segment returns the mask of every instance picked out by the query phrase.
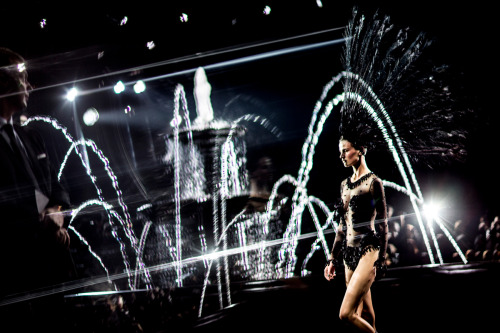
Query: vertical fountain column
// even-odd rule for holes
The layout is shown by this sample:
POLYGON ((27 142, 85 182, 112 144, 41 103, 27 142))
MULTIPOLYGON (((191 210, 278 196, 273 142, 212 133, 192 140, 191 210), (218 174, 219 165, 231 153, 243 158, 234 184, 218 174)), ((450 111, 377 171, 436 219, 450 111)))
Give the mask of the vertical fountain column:
MULTIPOLYGON (((226 217, 225 200, 249 194, 249 183, 246 166, 246 144, 244 137, 246 129, 240 125, 233 124, 224 120, 215 120, 210 100, 211 87, 207 80, 203 68, 199 68, 196 72, 195 77, 194 93, 197 109, 197 117, 191 126, 188 112, 186 107, 182 118, 177 106, 174 117, 174 132, 166 137, 166 156, 165 161, 174 177, 174 193, 169 193, 170 202, 175 202, 175 251, 176 255, 175 259, 178 279, 183 276, 182 263, 182 245, 184 238, 182 234, 187 226, 182 220, 181 215, 186 212, 186 207, 203 207, 201 217, 200 237, 206 240, 206 246, 201 248, 202 254, 206 254, 227 249, 227 236, 223 231, 226 227, 226 217), (186 121, 184 125, 180 127, 183 117, 186 121), (203 214, 206 209, 210 210, 209 214, 203 214), (196 203, 191 205, 186 203, 196 203)), ((229 268, 227 256, 220 259, 215 260, 215 272, 219 289, 219 301, 222 308, 224 306, 222 284, 224 278, 229 289, 229 268)), ((227 303, 231 303, 229 290, 227 290, 227 303)))
MULTIPOLYGON (((204 164, 206 168, 204 173, 207 175, 208 185, 207 191, 211 194, 212 204, 213 228, 213 250, 227 250, 227 233, 225 232, 227 219, 225 210, 221 208, 221 202, 230 196, 229 188, 225 189, 221 188, 222 182, 222 174, 226 177, 230 174, 238 173, 240 170, 221 170, 221 165, 228 165, 220 159, 229 157, 221 155, 222 145, 226 144, 229 139, 240 137, 244 132, 241 127, 235 128, 231 128, 230 124, 226 122, 215 122, 210 98, 211 88, 204 71, 200 66, 195 74, 195 87, 194 92, 198 115, 194 122, 195 135, 193 137, 194 142, 198 142, 200 147, 206 152, 203 156, 207 159, 204 164)), ((217 282, 220 308, 224 307, 222 284, 222 275, 220 258, 215 258, 217 282)), ((229 266, 227 256, 223 256, 223 267, 224 277, 226 284, 226 295, 228 305, 231 305, 229 273, 229 266)), ((227 179, 224 179, 224 183, 227 183, 227 179)))

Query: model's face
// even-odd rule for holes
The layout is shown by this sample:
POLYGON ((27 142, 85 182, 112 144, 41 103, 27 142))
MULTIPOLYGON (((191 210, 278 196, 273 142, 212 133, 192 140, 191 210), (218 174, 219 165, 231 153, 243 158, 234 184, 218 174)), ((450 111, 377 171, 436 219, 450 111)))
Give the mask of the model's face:
POLYGON ((350 142, 346 140, 341 140, 339 143, 339 147, 340 157, 345 167, 350 167, 357 164, 360 160, 361 152, 353 147, 351 143, 352 142, 350 142))

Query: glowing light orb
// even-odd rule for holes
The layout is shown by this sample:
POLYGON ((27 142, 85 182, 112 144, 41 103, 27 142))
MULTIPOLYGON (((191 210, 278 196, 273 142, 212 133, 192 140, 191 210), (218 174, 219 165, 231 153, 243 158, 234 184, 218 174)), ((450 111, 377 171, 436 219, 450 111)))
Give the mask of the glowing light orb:
POLYGON ((26 69, 26 65, 25 63, 21 63, 17 65, 17 68, 19 72, 24 72, 26 69))
POLYGON ((66 95, 66 99, 69 101, 74 101, 78 94, 78 90, 74 87, 68 91, 66 95))
POLYGON ((115 85, 114 87, 114 91, 116 94, 120 94, 121 93, 125 90, 125 86, 123 82, 122 81, 118 81, 115 85))
POLYGON ((133 87, 135 93, 139 94, 145 91, 146 87, 145 83, 141 80, 138 80, 133 87))
POLYGON ((88 109, 87 109, 83 116, 83 120, 86 126, 93 126, 98 120, 99 119, 99 115, 98 111, 94 108, 92 107, 88 109))
POLYGON ((181 126, 180 125, 182 122, 182 117, 179 115, 175 116, 174 116, 170 123, 170 126, 173 128, 177 126, 181 126))
POLYGON ((27 121, 28 119, 26 115, 22 114, 21 116, 20 114, 20 119, 21 125, 24 125, 27 121))
POLYGON ((265 6, 264 11, 263 9, 263 14, 265 15, 269 15, 271 13, 271 9, 270 6, 265 6))
POLYGON ((433 221, 440 217, 443 206, 442 204, 435 202, 431 202, 429 203, 424 205, 424 209, 423 211, 428 220, 429 221, 433 221))
POLYGON ((180 21, 184 23, 188 22, 188 15, 186 13, 182 13, 180 16, 180 21))

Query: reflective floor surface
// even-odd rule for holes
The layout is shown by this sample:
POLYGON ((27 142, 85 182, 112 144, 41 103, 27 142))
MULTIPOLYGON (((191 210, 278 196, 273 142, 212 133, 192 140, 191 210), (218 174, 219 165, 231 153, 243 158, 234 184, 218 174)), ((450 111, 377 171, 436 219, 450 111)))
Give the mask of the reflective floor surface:
MULTIPOLYGON (((466 265, 422 266, 389 270, 385 278, 378 280, 372 287, 372 296, 376 314, 377 332, 492 332, 499 325, 498 316, 500 295, 499 280, 500 267, 498 263, 475 263, 466 265)), ((220 312, 218 316, 198 321, 195 330, 229 331, 240 326, 253 331, 280 331, 307 332, 326 329, 330 332, 354 332, 337 318, 345 289, 342 277, 333 282, 327 282, 322 277, 314 276, 301 279, 292 279, 281 284, 264 288, 244 291, 241 296, 241 302, 232 308, 220 312)))
MULTIPOLYGON (((12 332, 17 332, 45 327, 55 332, 169 332, 192 331, 196 332, 271 331, 307 332, 326 329, 330 332, 355 332, 337 318, 345 289, 343 275, 339 274, 334 282, 328 282, 322 277, 314 274, 308 277, 254 282, 234 282, 231 286, 231 305, 227 306, 227 296, 223 293, 224 308, 220 309, 218 286, 211 286, 206 290, 202 315, 198 316, 201 288, 194 287, 89 295, 66 294, 62 303, 59 295, 42 298, 23 304, 15 304, 21 311, 10 317, 12 332)), ((500 262, 478 262, 465 265, 460 264, 430 265, 390 269, 384 278, 377 280, 372 287, 372 296, 376 314, 377 332, 493 332, 498 323, 500 292, 500 262)), ((2 311, 12 307, 3 305, 2 311)))

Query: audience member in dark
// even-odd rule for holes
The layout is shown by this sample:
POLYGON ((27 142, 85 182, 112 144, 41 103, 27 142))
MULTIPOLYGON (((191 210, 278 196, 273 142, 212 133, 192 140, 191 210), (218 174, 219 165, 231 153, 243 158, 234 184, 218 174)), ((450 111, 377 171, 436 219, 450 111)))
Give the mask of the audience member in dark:
MULTIPOLYGON (((32 293, 41 288, 51 287, 74 278, 75 271, 69 250, 70 240, 65 219, 61 211, 69 208, 69 196, 58 180, 55 170, 50 162, 49 155, 41 136, 27 126, 21 126, 15 121, 18 114, 26 108, 31 87, 28 81, 27 64, 23 57, 9 49, 0 48, 0 174, 0 220, 1 224, 0 237, 0 256, 2 264, 0 275, 0 299, 14 296, 18 293, 32 293)), ((51 302, 57 296, 44 298, 43 302, 35 299, 28 304, 18 303, 0 308, 2 324, 6 324, 4 319, 15 320, 15 315, 19 314, 22 318, 16 323, 20 332, 22 325, 31 325, 43 331, 40 321, 48 322, 52 330, 63 318, 58 301, 51 302)))
POLYGON ((482 251, 486 250, 487 240, 489 233, 489 227, 487 222, 482 218, 480 223, 479 223, 477 231, 474 239, 473 246, 473 250, 477 253, 484 252, 482 251))

